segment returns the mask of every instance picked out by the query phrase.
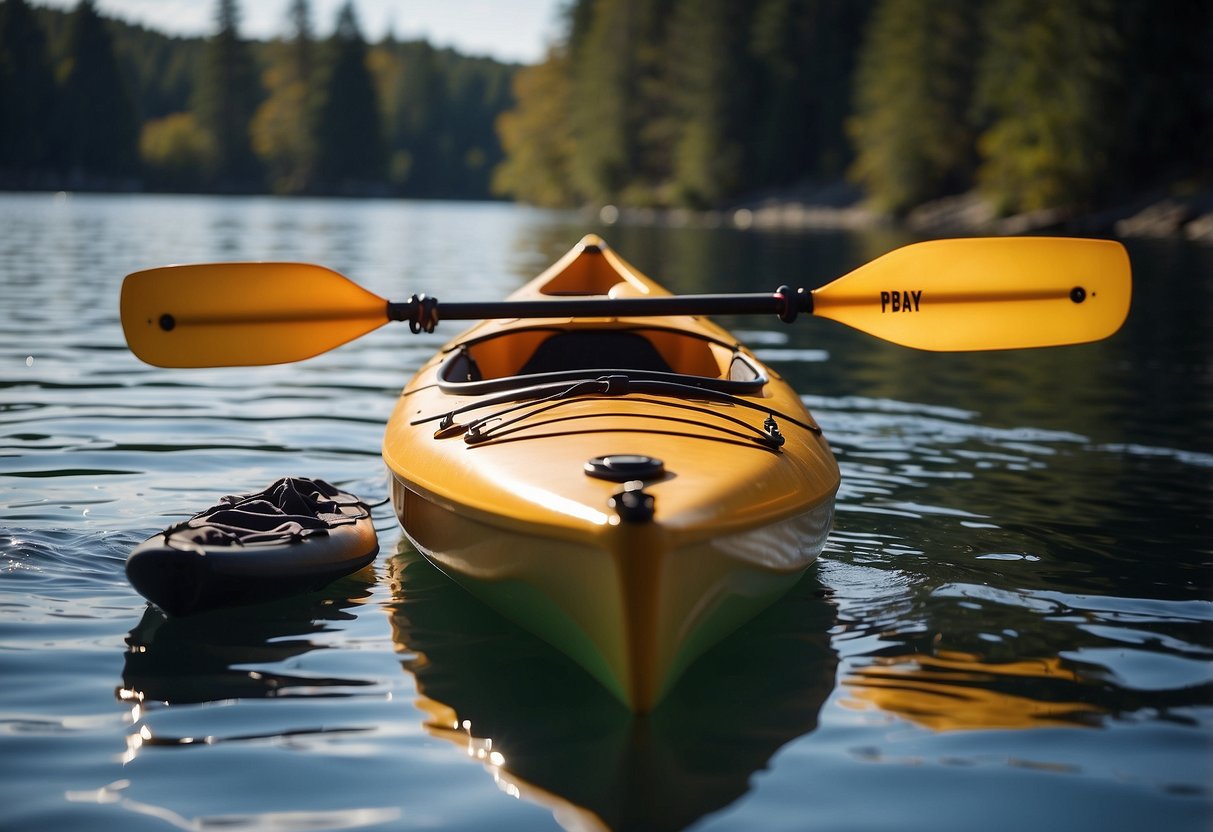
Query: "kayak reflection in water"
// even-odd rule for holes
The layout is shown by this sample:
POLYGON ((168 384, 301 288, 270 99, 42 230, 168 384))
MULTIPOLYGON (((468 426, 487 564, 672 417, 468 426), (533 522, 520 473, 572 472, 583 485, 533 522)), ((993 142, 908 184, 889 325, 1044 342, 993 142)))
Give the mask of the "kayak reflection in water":
POLYGON ((128 703, 157 702, 175 705, 278 696, 294 687, 329 688, 336 695, 340 688, 374 685, 369 680, 291 676, 266 670, 250 671, 249 665, 281 664, 322 647, 310 638, 327 630, 331 622, 353 619, 349 610, 367 602, 375 578, 370 566, 321 590, 276 601, 209 612, 186 617, 170 617, 149 604, 140 622, 128 633, 121 687, 116 691, 119 699, 128 703))
POLYGON ((749 790, 751 779, 783 744, 816 730, 819 711, 833 688, 838 661, 828 635, 836 613, 823 586, 810 574, 789 595, 711 650, 690 668, 656 712, 638 717, 561 653, 477 601, 404 544, 387 566, 392 589, 391 628, 404 668, 415 676, 428 733, 458 745, 483 763, 503 790, 549 808, 560 823, 576 828, 680 829, 738 799, 749 790))

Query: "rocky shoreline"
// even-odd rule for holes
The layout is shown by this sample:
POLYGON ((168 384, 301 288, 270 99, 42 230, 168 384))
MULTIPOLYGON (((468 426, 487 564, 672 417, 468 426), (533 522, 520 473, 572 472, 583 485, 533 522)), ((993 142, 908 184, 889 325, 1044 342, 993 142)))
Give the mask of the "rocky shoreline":
MULTIPOLYGON (((1001 217, 977 192, 941 198, 919 206, 900 219, 869 208, 860 189, 843 182, 759 193, 723 209, 701 211, 647 207, 587 206, 581 210, 586 220, 612 224, 713 227, 778 231, 902 229, 924 236, 1054 234, 1100 237, 1172 239, 1213 246, 1213 188, 1198 189, 1182 196, 1161 192, 1146 194, 1097 211, 1077 212, 1059 208, 1001 217)), ((79 180, 69 183, 81 192, 146 193, 135 180, 79 180)), ((48 181, 11 181, 0 172, 0 191, 60 191, 48 181)), ((357 196, 388 196, 368 193, 357 196)))
POLYGON ((869 209, 860 190, 844 182, 754 195, 725 209, 706 211, 606 206, 586 210, 606 224, 622 223, 774 230, 862 230, 878 228, 902 228, 923 236, 1056 234, 1185 240, 1213 246, 1213 190, 1200 190, 1183 197, 1164 193, 1148 194, 1097 211, 1083 212, 1053 209, 1002 217, 976 192, 938 199, 915 208, 901 219, 869 209))
POLYGON ((1181 198, 1162 194, 1148 195, 1098 211, 1081 213, 1059 209, 1051 209, 1004 217, 997 216, 990 205, 974 193, 938 200, 919 207, 906 216, 906 225, 913 230, 929 234, 960 233, 1019 234, 1057 232, 1087 236, 1113 236, 1123 238, 1160 238, 1181 239, 1204 244, 1213 244, 1213 192, 1208 191, 1181 198))

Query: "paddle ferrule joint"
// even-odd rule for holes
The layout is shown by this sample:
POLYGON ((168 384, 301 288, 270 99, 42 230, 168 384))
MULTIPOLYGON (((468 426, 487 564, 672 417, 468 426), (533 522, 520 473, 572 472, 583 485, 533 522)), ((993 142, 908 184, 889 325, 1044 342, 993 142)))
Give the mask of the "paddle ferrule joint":
POLYGON ((802 288, 793 291, 788 285, 781 285, 774 294, 777 303, 776 312, 781 321, 789 324, 793 323, 800 313, 811 314, 813 310, 813 299, 811 293, 802 288))
POLYGON ((389 320, 408 322, 411 331, 415 334, 423 332, 432 334, 440 320, 438 299, 424 294, 413 294, 407 302, 387 302, 387 314, 389 320))

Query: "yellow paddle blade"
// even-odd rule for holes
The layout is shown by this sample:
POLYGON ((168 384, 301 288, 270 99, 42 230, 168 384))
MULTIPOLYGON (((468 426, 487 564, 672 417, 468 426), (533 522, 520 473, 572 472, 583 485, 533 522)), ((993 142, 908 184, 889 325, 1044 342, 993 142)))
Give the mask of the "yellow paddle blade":
POLYGON ((386 301, 331 270, 317 265, 293 263, 221 263, 162 267, 135 272, 125 277, 121 294, 121 319, 129 348, 146 363, 164 367, 207 367, 260 365, 291 362, 313 357, 381 326, 388 321, 386 301))
POLYGON ((1103 240, 1028 237, 956 239, 923 242, 897 249, 812 292, 814 316, 830 318, 899 345, 934 351, 990 350, 1065 345, 1099 340, 1116 332, 1127 316, 1131 293, 1131 273, 1127 253, 1120 243, 1103 240))

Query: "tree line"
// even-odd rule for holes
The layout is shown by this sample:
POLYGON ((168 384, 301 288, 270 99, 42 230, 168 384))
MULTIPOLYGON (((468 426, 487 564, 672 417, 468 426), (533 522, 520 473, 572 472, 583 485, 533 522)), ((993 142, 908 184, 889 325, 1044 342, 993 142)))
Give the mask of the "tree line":
POLYGON ((1205 0, 642 0, 573 0, 567 8, 562 39, 539 65, 522 69, 514 80, 518 104, 498 121, 506 158, 494 175, 497 192, 541 204, 613 203, 703 207, 720 205, 754 192, 807 181, 830 182, 849 177, 882 209, 896 214, 937 197, 978 190, 1002 212, 1093 206, 1148 188, 1209 181, 1213 169, 1213 5, 1205 0))
POLYGON ((341 7, 331 36, 315 36, 310 0, 291 0, 282 37, 265 43, 240 37, 238 0, 216 0, 216 33, 207 39, 175 38, 102 18, 88 0, 69 13, 31 7, 26 0, 0 0, 0 187, 83 187, 480 198, 493 194, 545 205, 605 204, 714 207, 804 183, 855 182, 878 208, 897 214, 941 196, 978 191, 1002 212, 1093 207, 1153 188, 1208 187, 1213 170, 1213 2, 1200 0, 567 0, 561 35, 542 63, 520 68, 392 38, 369 45, 360 32, 353 0, 341 7))
POLYGON ((2 0, 0 14, 0 187, 130 189, 487 198, 491 171, 503 156, 493 128, 496 117, 512 103, 510 81, 516 67, 392 37, 371 45, 362 37, 352 0, 340 8, 332 34, 322 40, 315 35, 310 0, 291 0, 284 37, 266 43, 241 37, 238 0, 217 0, 215 34, 208 38, 176 38, 101 17, 92 0, 83 0, 69 13, 30 6, 27 0, 2 0))

